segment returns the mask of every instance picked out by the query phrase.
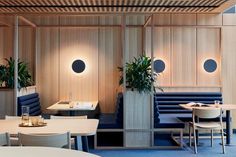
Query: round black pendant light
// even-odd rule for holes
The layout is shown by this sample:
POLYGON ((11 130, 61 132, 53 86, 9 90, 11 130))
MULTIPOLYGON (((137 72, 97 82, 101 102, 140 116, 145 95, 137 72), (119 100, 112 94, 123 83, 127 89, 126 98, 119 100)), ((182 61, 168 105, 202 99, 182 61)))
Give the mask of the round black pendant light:
POLYGON ((204 68, 206 72, 210 73, 214 72, 217 68, 217 64, 215 60, 211 59, 209 59, 205 61, 204 64, 204 68))
POLYGON ((80 60, 75 60, 72 64, 72 68, 75 73, 82 73, 85 69, 85 65, 84 61, 80 60))
POLYGON ((160 73, 164 71, 165 69, 165 65, 164 61, 163 61, 159 59, 158 59, 154 61, 154 70, 156 73, 160 73))

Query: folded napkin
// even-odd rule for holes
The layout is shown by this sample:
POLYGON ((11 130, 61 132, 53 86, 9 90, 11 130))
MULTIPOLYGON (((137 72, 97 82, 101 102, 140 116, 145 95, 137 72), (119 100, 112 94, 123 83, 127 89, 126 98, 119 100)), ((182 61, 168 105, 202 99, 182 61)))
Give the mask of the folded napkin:
POLYGON ((74 104, 74 108, 83 109, 92 109, 93 108, 93 104, 88 102, 81 102, 77 103, 75 106, 74 104))

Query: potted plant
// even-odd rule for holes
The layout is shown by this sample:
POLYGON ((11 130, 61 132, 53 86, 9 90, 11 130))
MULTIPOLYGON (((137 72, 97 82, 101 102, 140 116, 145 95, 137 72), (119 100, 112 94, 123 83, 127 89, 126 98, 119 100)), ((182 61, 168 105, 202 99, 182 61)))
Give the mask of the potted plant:
MULTIPOLYGON (((5 61, 8 63, 5 65, 0 65, 0 87, 10 88, 14 88, 14 73, 15 61, 11 56, 9 59, 5 59, 5 61)), ((25 88, 32 85, 33 84, 32 77, 29 71, 27 63, 20 61, 18 61, 18 86, 17 84, 19 91, 21 88, 25 88)))
MULTIPOLYGON (((155 89, 153 85, 156 79, 157 74, 155 73, 152 74, 151 67, 151 58, 143 55, 137 58, 133 58, 135 59, 131 62, 130 63, 126 63, 125 67, 126 71, 126 87, 127 89, 131 89, 133 91, 135 90, 139 92, 140 93, 144 92, 145 93, 150 93, 153 89, 155 92, 155 89)), ((121 86, 123 83, 123 76, 122 74, 119 83, 121 86)), ((118 67, 118 68, 123 75, 123 67, 118 67)))
MULTIPOLYGON (((151 95, 155 92, 154 83, 158 74, 152 73, 151 67, 152 61, 151 63, 151 58, 146 56, 142 55, 130 62, 125 64, 126 86, 127 89, 124 94, 124 115, 125 115, 124 119, 125 123, 124 127, 125 131, 125 141, 126 147, 149 147, 151 143, 150 138, 151 140, 151 129, 152 101, 152 97, 151 95), (141 131, 145 129, 147 131, 141 131)), ((119 82, 120 84, 124 83, 123 75, 124 67, 119 67, 120 72, 123 72, 119 82)))

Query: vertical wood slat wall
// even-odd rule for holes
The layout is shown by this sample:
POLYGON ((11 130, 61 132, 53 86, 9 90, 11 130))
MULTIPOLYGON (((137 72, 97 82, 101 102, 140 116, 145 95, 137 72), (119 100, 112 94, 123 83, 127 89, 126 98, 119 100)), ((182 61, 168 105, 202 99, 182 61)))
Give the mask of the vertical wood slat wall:
MULTIPOLYGON (((203 51, 208 51, 208 54, 217 58, 220 57, 218 52, 216 52, 217 47, 210 47, 201 39, 206 39, 206 37, 212 37, 211 39, 222 38, 222 58, 221 56, 222 64, 222 76, 221 80, 218 79, 211 81, 212 87, 206 87, 203 81, 209 77, 208 75, 202 76, 201 72, 197 73, 197 82, 198 86, 180 87, 170 84, 173 71, 171 63, 167 74, 165 73, 160 79, 160 83, 165 87, 165 91, 219 91, 221 84, 218 83, 222 80, 222 89, 224 96, 224 101, 230 103, 236 103, 233 94, 233 85, 235 81, 234 73, 230 73, 234 66, 234 44, 233 43, 234 39, 232 34, 236 25, 235 15, 224 14, 223 19, 221 14, 218 15, 208 14, 188 15, 188 17, 194 17, 195 20, 188 19, 192 22, 189 22, 184 20, 180 23, 173 22, 176 17, 185 19, 185 15, 158 14, 154 16, 154 21, 156 26, 154 34, 154 41, 160 44, 154 45, 154 56, 159 55, 160 57, 164 56, 166 60, 172 60, 173 58, 171 53, 173 50, 173 45, 165 46, 167 43, 172 41, 172 34, 179 34, 173 32, 173 28, 179 31, 186 28, 198 30, 196 31, 197 36, 195 40, 197 43, 195 47, 199 53, 197 56, 199 60, 203 60, 202 55, 207 54, 203 51), (222 31, 220 33, 216 27, 222 27, 222 31)), ((59 28, 52 27, 52 28, 39 28, 37 30, 37 64, 38 62, 37 71, 37 83, 43 108, 45 108, 60 99, 60 92, 61 90, 59 82, 59 69, 60 49, 61 47, 59 37, 60 37, 59 28)), ((107 49, 107 51, 99 50, 108 55, 113 56, 113 62, 103 58, 103 60, 99 54, 99 63, 102 64, 99 74, 98 80, 101 82, 104 77, 108 80, 102 84, 109 82, 109 77, 105 77, 104 72, 107 76, 111 76, 110 69, 111 64, 115 70, 116 65, 121 65, 121 58, 114 58, 114 56, 119 56, 119 44, 120 28, 100 28, 99 39, 103 38, 105 41, 99 40, 100 44, 95 45, 100 45, 100 49, 107 49), (108 46, 110 41, 115 48, 108 46), (113 55, 109 54, 113 50, 113 55), (104 70, 104 66, 107 71, 106 73, 104 70)), ((105 85, 99 85, 99 89, 95 89, 99 94, 99 99, 103 100, 106 103, 101 103, 104 112, 114 112, 115 98, 111 99, 107 95, 112 88, 114 94, 118 85, 113 86, 119 74, 115 73, 113 78, 113 82, 105 87, 105 85), (101 89, 102 86, 105 89, 101 89), (108 88, 110 90, 104 90, 108 88)), ((1 44, 7 47, 1 47, 1 54, 0 52, 1 59, 10 56, 7 51, 11 52, 12 42, 7 42, 7 44, 1 44)), ((11 32, 8 27, 1 27, 0 31, 3 31, 0 35, 2 41, 6 41, 6 39, 11 37, 11 32)), ((138 28, 132 33, 141 36, 141 29, 138 28)), ((219 41, 215 40, 210 40, 210 45, 215 45, 219 41)), ((146 40, 146 47, 149 48, 148 43, 146 40)), ((136 48, 139 44, 134 44, 136 48)), ((137 38, 135 42, 139 42, 137 38)), ((150 33, 148 30, 146 34, 150 33)), ((129 31, 128 34, 133 31, 129 31)), ((133 40, 131 36, 129 38, 133 40)))

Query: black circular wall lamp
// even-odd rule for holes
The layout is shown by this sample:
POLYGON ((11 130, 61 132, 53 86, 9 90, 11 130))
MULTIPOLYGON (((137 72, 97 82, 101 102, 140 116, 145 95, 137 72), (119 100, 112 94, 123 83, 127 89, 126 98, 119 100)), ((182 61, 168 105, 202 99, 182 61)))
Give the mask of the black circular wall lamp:
POLYGON ((207 59, 204 63, 203 67, 204 65, 204 70, 209 73, 210 73, 214 72, 217 68, 217 62, 215 60, 211 59, 207 59))
POLYGON ((154 71, 157 73, 162 73, 165 69, 165 62, 162 60, 158 59, 154 61, 154 71))
POLYGON ((80 60, 80 59, 76 60, 72 63, 72 68, 75 73, 82 73, 85 69, 86 66, 85 65, 84 61, 80 60))

